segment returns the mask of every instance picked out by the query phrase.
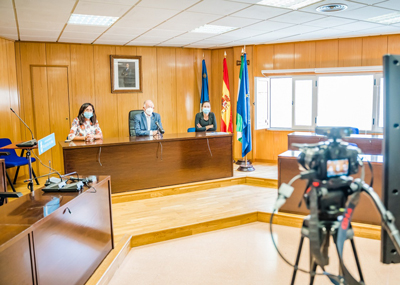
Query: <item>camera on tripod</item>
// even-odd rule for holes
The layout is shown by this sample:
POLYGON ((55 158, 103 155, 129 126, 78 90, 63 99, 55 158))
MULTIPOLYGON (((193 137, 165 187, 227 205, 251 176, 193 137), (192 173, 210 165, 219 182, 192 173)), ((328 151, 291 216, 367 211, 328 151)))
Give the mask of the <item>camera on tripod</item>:
POLYGON ((341 140, 344 136, 349 136, 352 132, 352 128, 346 127, 320 127, 315 129, 316 134, 328 136, 328 141, 315 144, 292 144, 301 150, 297 159, 301 172, 291 180, 288 184, 282 183, 279 189, 277 201, 270 219, 271 238, 280 256, 290 265, 294 268, 291 284, 294 284, 297 271, 300 270, 310 274, 310 284, 313 284, 315 275, 325 275, 335 284, 345 284, 354 285, 364 284, 363 277, 353 238, 354 234, 351 224, 352 216, 357 205, 362 191, 371 197, 377 208, 382 218, 382 226, 388 233, 395 246, 396 250, 400 253, 400 235, 394 223, 394 217, 384 206, 372 187, 364 182, 364 165, 359 155, 361 151, 358 147, 341 140), (294 265, 285 259, 276 246, 272 233, 272 222, 274 214, 283 205, 293 192, 294 188, 290 186, 298 179, 308 180, 303 198, 311 214, 304 219, 301 231, 301 238, 296 260, 294 265), (359 280, 356 280, 344 265, 343 256, 344 241, 350 240, 358 271, 359 280), (339 274, 332 274, 325 271, 325 266, 329 265, 328 249, 332 237, 339 257, 339 274), (310 242, 310 270, 299 269, 298 266, 303 242, 306 237, 310 242), (361 168, 361 179, 353 179, 350 175, 358 173, 361 168), (316 273, 317 266, 321 267, 323 274, 316 273))

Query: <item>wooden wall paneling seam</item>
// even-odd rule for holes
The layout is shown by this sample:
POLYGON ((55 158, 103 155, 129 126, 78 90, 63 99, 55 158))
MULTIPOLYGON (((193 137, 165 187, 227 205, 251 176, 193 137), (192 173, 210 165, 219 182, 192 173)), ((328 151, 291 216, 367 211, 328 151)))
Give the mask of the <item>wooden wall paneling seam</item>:
MULTIPOLYGON (((32 112, 33 116, 32 120, 34 124, 30 126, 35 137, 38 140, 45 136, 41 135, 44 133, 49 133, 50 127, 48 91, 47 71, 45 66, 36 66, 30 65, 30 74, 31 92, 32 112), (40 116, 45 116, 47 113, 47 118, 42 119, 38 118, 40 116), (45 124, 47 120, 47 129, 45 124), (40 123, 40 128, 38 127, 40 123), (43 104, 45 105, 43 108, 43 104)), ((40 175, 44 174, 45 167, 39 164, 40 163, 35 163, 34 166, 36 174, 40 175)), ((41 160, 43 159, 46 163, 51 156, 51 153, 47 152, 48 153, 42 154, 41 160)), ((38 150, 33 151, 38 157, 38 150)))
POLYGON ((362 38, 347 38, 345 39, 339 39, 339 51, 338 66, 340 67, 357 66, 361 66, 362 64, 362 38))
POLYGON ((310 41, 312 42, 299 42, 295 43, 294 50, 295 69, 296 68, 315 68, 315 41, 310 41))
MULTIPOLYGON (((21 110, 22 117, 30 128, 34 127, 33 115, 33 111, 31 76, 31 65, 38 64, 46 65, 46 52, 44 43, 20 43, 21 49, 20 48, 21 58, 21 71, 22 91, 21 96, 23 104, 21 110)), ((23 139, 26 140, 31 138, 29 131, 24 127, 25 132, 24 133, 23 139)))
POLYGON ((375 36, 373 37, 366 37, 362 38, 362 65, 365 66, 369 66, 382 65, 382 56, 388 53, 388 37, 386 36, 375 36))
POLYGON ((157 47, 157 69, 158 74, 157 78, 158 90, 163 90, 158 93, 163 95, 157 97, 158 105, 158 110, 160 110, 160 114, 162 119, 163 127, 167 132, 172 133, 177 133, 177 111, 176 100, 174 100, 174 96, 176 96, 176 68, 175 63, 176 55, 175 48, 161 48, 157 47))
MULTIPOLYGON (((118 98, 116 93, 114 94, 111 93, 110 71, 110 54, 115 55, 115 46, 100 46, 94 45, 94 77, 95 83, 94 87, 96 102, 95 106, 99 124, 105 138, 112 137, 119 137, 119 125, 116 123, 114 118, 118 118, 118 98)), ((127 120, 128 115, 126 115, 125 120, 127 120)))
POLYGON ((388 53, 391 54, 400 54, 400 35, 388 35, 388 53))
POLYGON ((316 68, 337 67, 338 67, 339 49, 339 40, 335 39, 336 40, 328 40, 316 41, 315 48, 315 62, 316 60, 315 66, 316 68))
MULTIPOLYGON (((130 110, 139 109, 138 96, 139 93, 116 93, 112 95, 117 97, 117 102, 118 126, 119 137, 125 137, 129 136, 128 128, 129 130, 128 115, 130 110)), ((129 46, 115 46, 115 55, 127 55, 134 56, 139 55, 137 52, 137 47, 129 46)), ((143 56, 142 58, 142 69, 143 67, 143 56)), ((143 88, 143 92, 145 92, 145 88, 143 88)), ((145 77, 145 75, 142 76, 145 77)))

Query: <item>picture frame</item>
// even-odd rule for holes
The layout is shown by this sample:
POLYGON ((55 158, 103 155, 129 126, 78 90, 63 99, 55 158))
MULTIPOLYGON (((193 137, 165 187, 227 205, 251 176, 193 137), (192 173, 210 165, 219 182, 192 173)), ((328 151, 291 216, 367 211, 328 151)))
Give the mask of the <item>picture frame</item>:
POLYGON ((141 56, 132 56, 114 55, 110 55, 111 73, 111 93, 127 93, 142 92, 142 77, 141 60, 141 56))

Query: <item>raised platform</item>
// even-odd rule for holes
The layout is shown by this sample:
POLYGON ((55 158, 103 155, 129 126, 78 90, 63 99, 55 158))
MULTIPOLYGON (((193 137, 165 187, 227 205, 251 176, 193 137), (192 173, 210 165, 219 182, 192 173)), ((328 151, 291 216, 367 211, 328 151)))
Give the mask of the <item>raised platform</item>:
MULTIPOLYGON (((272 209, 277 193, 277 180, 271 178, 277 172, 274 164, 265 164, 260 167, 256 164, 256 169, 263 173, 235 173, 234 178, 224 179, 159 188, 113 195, 113 207, 114 235, 117 243, 116 248, 103 263, 89 281, 88 284, 107 284, 127 254, 130 248, 192 235, 257 222, 269 223, 272 209)), ((300 228, 304 216, 284 213, 277 213, 274 219, 274 224, 300 228)), ((356 236, 376 239, 380 239, 380 227, 369 225, 353 223, 356 236)))

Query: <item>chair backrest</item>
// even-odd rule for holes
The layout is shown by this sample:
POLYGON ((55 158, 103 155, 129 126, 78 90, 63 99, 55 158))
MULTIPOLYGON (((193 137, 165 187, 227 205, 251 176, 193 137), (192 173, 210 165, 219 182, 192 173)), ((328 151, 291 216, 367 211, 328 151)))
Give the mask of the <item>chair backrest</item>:
POLYGON ((192 128, 188 128, 187 132, 190 133, 191 132, 195 132, 195 128, 193 126, 192 128))
MULTIPOLYGON (((7 138, 0 138, 0 148, 5 146, 8 145, 12 144, 11 140, 7 138)), ((12 149, 6 149, 8 150, 4 150, 9 153, 9 157, 15 156, 19 156, 16 153, 16 151, 12 149)))
POLYGON ((359 129, 357 128, 352 128, 352 134, 359 134, 359 129))
POLYGON ((131 110, 129 113, 129 135, 132 136, 136 136, 134 121, 134 119, 135 115, 139 114, 144 111, 142 110, 131 110))

